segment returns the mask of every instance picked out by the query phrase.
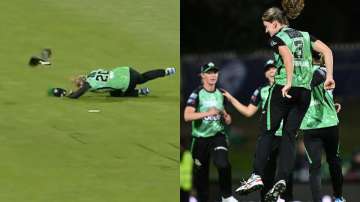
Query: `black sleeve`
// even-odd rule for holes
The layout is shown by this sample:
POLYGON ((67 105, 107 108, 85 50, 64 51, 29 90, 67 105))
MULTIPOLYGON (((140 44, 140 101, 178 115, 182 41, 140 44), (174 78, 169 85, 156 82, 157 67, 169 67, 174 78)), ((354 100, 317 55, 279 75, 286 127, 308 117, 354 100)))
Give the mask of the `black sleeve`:
POLYGON ((193 91, 189 97, 186 103, 186 106, 190 106, 196 108, 197 108, 199 99, 199 93, 200 89, 197 89, 193 91))
POLYGON ((76 99, 83 95, 89 88, 90 90, 90 86, 88 82, 85 82, 83 86, 76 91, 71 93, 71 94, 68 95, 69 98, 76 99))
POLYGON ((319 39, 317 38, 312 35, 310 35, 310 39, 311 49, 313 52, 313 43, 314 43, 319 39))
POLYGON ((313 77, 311 83, 311 87, 314 87, 324 82, 326 78, 326 68, 322 67, 321 67, 317 69, 316 69, 313 74, 313 77))
POLYGON ((312 35, 310 35, 310 41, 313 42, 317 41, 319 39, 317 38, 312 35))
MULTIPOLYGON (((228 103, 228 99, 224 96, 223 95, 224 100, 223 98, 223 105, 225 109, 227 107, 229 102, 228 103)), ((225 90, 221 88, 219 88, 219 90, 221 93, 225 93, 225 90)))
POLYGON ((284 41, 278 37, 277 36, 273 36, 270 40, 270 46, 273 50, 274 51, 277 53, 278 53, 278 47, 281 46, 286 45, 284 41))
POLYGON ((250 104, 251 104, 255 106, 258 106, 261 101, 261 96, 260 91, 261 93, 261 87, 260 87, 256 89, 253 93, 250 99, 249 105, 250 104))

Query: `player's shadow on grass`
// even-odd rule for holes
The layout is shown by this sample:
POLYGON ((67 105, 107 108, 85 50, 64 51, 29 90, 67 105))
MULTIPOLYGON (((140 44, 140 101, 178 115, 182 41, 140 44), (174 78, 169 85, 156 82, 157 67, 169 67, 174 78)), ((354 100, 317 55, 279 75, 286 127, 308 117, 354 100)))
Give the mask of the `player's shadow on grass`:
POLYGON ((19 103, 12 101, 6 101, 2 103, 3 105, 7 106, 11 106, 19 104, 19 103))
POLYGON ((87 144, 87 143, 83 138, 84 134, 82 133, 77 132, 73 132, 73 133, 68 134, 69 137, 75 141, 82 144, 87 144))

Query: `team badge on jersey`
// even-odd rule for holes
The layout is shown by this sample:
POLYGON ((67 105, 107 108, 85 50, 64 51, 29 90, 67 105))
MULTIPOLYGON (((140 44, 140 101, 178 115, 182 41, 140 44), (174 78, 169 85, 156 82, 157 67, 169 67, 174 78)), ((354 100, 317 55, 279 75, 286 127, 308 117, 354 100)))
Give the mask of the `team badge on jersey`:
POLYGON ((196 101, 196 100, 198 96, 196 93, 192 93, 189 97, 189 99, 187 101, 187 105, 193 105, 191 106, 195 105, 196 101))
POLYGON ((254 103, 255 102, 260 91, 257 89, 256 89, 251 97, 251 99, 254 103))
POLYGON ((277 45, 277 42, 273 40, 270 41, 270 46, 273 47, 277 45))

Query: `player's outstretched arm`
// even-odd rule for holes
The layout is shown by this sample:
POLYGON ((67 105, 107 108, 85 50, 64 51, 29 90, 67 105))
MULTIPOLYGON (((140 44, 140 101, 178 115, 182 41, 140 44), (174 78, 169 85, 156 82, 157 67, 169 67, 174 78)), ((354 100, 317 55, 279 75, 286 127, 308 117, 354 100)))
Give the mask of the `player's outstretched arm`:
POLYGON ((74 92, 70 91, 70 93, 66 96, 73 99, 77 99, 78 98, 84 94, 90 89, 90 85, 86 82, 84 82, 84 84, 79 88, 75 91, 74 92))
POLYGON ((251 104, 247 105, 247 106, 241 103, 234 97, 228 92, 225 90, 223 90, 223 94, 228 100, 237 110, 238 111, 246 117, 250 117, 254 115, 257 112, 258 108, 257 106, 251 104))

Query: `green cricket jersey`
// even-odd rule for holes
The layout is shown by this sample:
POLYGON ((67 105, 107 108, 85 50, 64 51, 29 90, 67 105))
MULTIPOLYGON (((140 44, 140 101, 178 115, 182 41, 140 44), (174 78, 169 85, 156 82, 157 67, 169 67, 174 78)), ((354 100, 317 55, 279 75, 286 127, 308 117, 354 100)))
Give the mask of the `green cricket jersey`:
POLYGON ((86 81, 87 82, 88 82, 90 86, 90 91, 95 92, 100 92, 116 90, 122 90, 124 93, 128 88, 130 80, 130 68, 128 67, 116 67, 115 69, 108 71, 109 70, 99 69, 91 71, 87 76, 86 81))
MULTIPOLYGON (((333 98, 332 92, 324 89, 323 83, 314 87, 311 92, 311 100, 310 105, 306 114, 305 115, 300 128, 302 130, 315 129, 329 127, 338 125, 339 121, 335 107, 334 103, 333 98)), ((316 69, 316 71, 323 71, 324 73, 320 74, 315 75, 323 75, 325 81, 325 71, 323 68, 318 68, 318 66, 314 66, 316 69)))
MULTIPOLYGON (((267 86, 262 86, 256 89, 253 93, 250 100, 250 104, 251 104, 258 107, 262 112, 265 111, 266 107, 265 105, 268 98, 271 85, 265 85, 267 86)), ((282 130, 283 122, 282 120, 279 129, 275 132, 275 136, 282 136, 282 130)))
POLYGON ((312 53, 311 55, 312 44, 315 40, 315 38, 310 37, 309 33, 296 30, 288 27, 284 27, 271 39, 270 44, 274 49, 274 53, 275 65, 277 69, 277 73, 275 77, 275 84, 284 85, 286 84, 286 73, 285 66, 281 57, 279 54, 278 49, 279 46, 286 45, 292 53, 293 57, 293 63, 294 67, 292 85, 294 87, 303 87, 311 90, 310 84, 312 77, 312 53))
MULTIPOLYGON (((192 92, 192 93, 187 101, 187 105, 195 108, 197 112, 207 112, 211 108, 216 108, 221 111, 224 110, 224 97, 219 89, 216 88, 215 91, 211 92, 207 91, 203 87, 199 87, 199 88, 192 92)), ((195 137, 209 137, 214 136, 219 133, 226 134, 225 127, 225 123, 224 123, 221 115, 217 115, 213 116, 209 116, 204 118, 200 120, 196 120, 192 122, 192 135, 195 137)))

